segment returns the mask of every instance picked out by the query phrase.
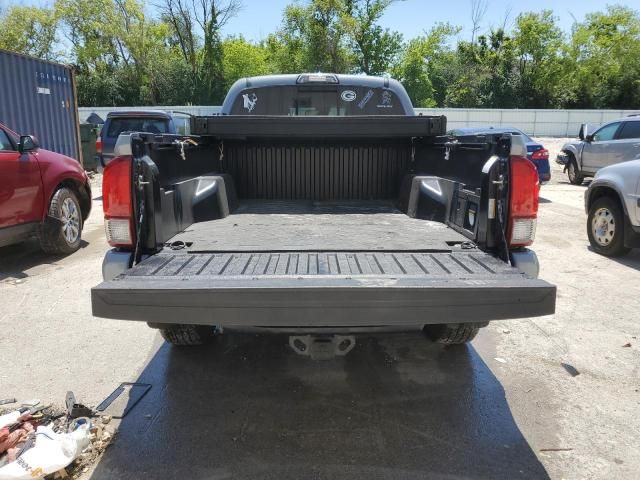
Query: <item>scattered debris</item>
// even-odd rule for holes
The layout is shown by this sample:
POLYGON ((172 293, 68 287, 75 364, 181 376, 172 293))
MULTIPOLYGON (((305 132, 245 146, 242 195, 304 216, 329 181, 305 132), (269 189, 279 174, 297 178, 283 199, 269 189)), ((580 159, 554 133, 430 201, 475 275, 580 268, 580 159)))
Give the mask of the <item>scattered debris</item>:
POLYGON ((151 384, 123 382, 104 400, 96 407, 97 411, 114 418, 123 418, 142 398, 151 388, 151 384))
POLYGON ((539 450, 541 452, 556 452, 573 451, 573 448, 544 448, 539 450))
POLYGON ((504 334, 509 334, 512 332, 508 329, 503 329, 502 332, 504 334))
MULTIPOLYGON (((113 441, 116 431, 109 415, 104 415, 94 421, 88 416, 75 418, 71 415, 84 411, 93 414, 93 410, 80 403, 76 402, 72 392, 68 392, 65 402, 66 409, 52 406, 36 400, 22 402, 19 407, 0 407, 0 480, 44 479, 50 480, 76 478, 82 473, 86 473, 113 441)), ((16 399, 8 399, 2 404, 17 403, 16 399)))
POLYGON ((86 417, 90 417, 94 416, 94 411, 80 403, 77 403, 75 397, 74 393, 68 390, 66 398, 66 403, 68 414, 71 418, 86 417))
POLYGON ((495 361, 505 364, 508 362, 504 359, 499 357, 495 357, 494 360, 497 360, 495 361))
POLYGON ((629 342, 625 344, 621 347, 625 348, 628 348, 632 346, 633 345, 629 342))
POLYGON ((580 375, 580 373, 576 368, 569 364, 561 362, 561 366, 573 377, 580 375))

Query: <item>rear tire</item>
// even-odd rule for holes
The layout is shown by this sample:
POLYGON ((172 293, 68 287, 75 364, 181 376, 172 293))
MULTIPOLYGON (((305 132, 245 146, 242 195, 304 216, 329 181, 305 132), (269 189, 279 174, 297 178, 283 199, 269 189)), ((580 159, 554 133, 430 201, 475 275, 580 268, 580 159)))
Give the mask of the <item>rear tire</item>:
POLYGON ((480 328, 487 326, 488 322, 483 323, 442 324, 425 325, 423 329, 424 334, 434 342, 449 345, 457 345, 467 343, 474 339, 478 333, 480 328))
POLYGON ((631 250, 624 246, 624 239, 625 217, 624 212, 616 199, 609 197, 601 197, 594 201, 589 210, 587 222, 587 230, 589 241, 594 251, 602 255, 610 257, 620 256, 627 253, 631 250))
POLYGON ((216 331, 215 327, 196 325, 172 325, 165 328, 161 328, 160 332, 165 341, 177 346, 192 346, 203 345, 211 342, 216 335, 216 331))
POLYGON ((75 193, 69 189, 65 188, 60 188, 54 194, 49 205, 48 214, 38 231, 38 236, 42 250, 47 253, 57 255, 67 255, 75 252, 80 248, 83 223, 81 208, 77 197, 75 193))
POLYGON ((581 174, 576 161, 572 156, 570 161, 567 167, 567 172, 568 178, 571 184, 576 185, 581 185, 584 180, 584 176, 581 174))

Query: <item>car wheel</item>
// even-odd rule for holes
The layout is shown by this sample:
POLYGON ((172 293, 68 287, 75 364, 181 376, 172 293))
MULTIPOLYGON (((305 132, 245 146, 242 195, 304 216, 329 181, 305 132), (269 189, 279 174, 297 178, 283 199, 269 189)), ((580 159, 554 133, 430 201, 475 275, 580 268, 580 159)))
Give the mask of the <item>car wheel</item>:
POLYGON ((177 346, 195 346, 210 343, 216 335, 216 328, 211 326, 195 325, 171 325, 164 328, 160 328, 160 332, 165 341, 177 346))
POLYGON ((83 224, 82 214, 79 202, 74 192, 66 188, 60 188, 55 192, 49 206, 47 217, 41 225, 38 234, 39 239, 42 250, 49 254, 64 255, 71 254, 79 249, 81 241, 81 235, 83 224))
POLYGON ((474 339, 479 331, 479 329, 488 325, 488 321, 483 323, 442 324, 425 325, 423 329, 423 333, 434 342, 450 345, 457 345, 467 343, 474 339))
POLYGON ((577 162, 572 158, 569 163, 567 167, 567 172, 570 183, 574 185, 580 185, 583 183, 584 177, 580 172, 577 165, 577 162))
POLYGON ((617 200, 610 197, 602 197, 594 201, 590 208, 587 223, 587 231, 589 240, 593 250, 600 254, 611 257, 618 256, 628 253, 630 249, 624 246, 624 223, 625 219, 623 210, 617 200))

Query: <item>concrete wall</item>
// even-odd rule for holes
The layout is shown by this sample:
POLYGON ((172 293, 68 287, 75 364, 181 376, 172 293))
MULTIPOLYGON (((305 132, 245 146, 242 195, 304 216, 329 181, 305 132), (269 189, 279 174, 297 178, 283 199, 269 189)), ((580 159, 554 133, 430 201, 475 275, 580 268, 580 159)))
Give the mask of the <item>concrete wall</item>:
MULTIPOLYGON (((433 109, 416 109, 418 113, 422 113, 426 115, 445 115, 448 120, 448 129, 467 127, 482 126, 506 126, 518 128, 531 135, 540 136, 573 137, 577 136, 581 123, 599 124, 632 114, 640 114, 639 110, 555 110, 533 109, 472 109, 450 108, 435 108, 433 109)), ((118 110, 134 110, 151 109, 180 111, 196 115, 209 115, 219 112, 220 106, 176 106, 170 107, 160 106, 156 107, 83 107, 79 109, 81 122, 85 120, 91 112, 95 112, 104 119, 109 111, 118 110)))

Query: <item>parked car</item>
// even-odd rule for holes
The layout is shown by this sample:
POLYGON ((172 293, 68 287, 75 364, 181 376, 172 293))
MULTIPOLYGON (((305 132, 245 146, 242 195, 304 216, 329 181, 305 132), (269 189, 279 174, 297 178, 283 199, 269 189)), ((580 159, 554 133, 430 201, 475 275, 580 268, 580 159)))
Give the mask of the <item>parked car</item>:
POLYGON ((168 112, 157 110, 148 110, 144 111, 115 111, 108 114, 99 136, 96 141, 97 163, 100 170, 104 168, 114 156, 113 152, 118 136, 124 132, 145 132, 159 134, 188 134, 188 114, 168 112))
POLYGON ((527 149, 527 158, 534 163, 538 172, 540 183, 548 182, 551 178, 551 173, 549 161, 549 151, 541 144, 533 139, 528 135, 517 128, 509 127, 475 127, 473 128, 461 128, 452 130, 448 133, 456 135, 475 135, 498 134, 508 133, 512 135, 521 137, 527 149))
POLYGON ((36 235, 44 252, 56 254, 70 254, 80 247, 83 224, 91 211, 91 190, 89 180, 84 170, 76 160, 63 155, 40 148, 35 137, 28 135, 19 135, 0 123, 0 246, 16 243, 36 235))
POLYGON ((571 184, 581 185, 585 177, 592 177, 602 168, 619 163, 640 158, 640 117, 631 116, 606 123, 590 133, 591 127, 585 124, 580 128, 579 141, 566 143, 562 148, 556 159, 557 163, 564 166, 571 184))
POLYGON ((594 251, 607 256, 617 256, 625 254, 632 248, 640 248, 640 159, 609 166, 598 171, 585 193, 585 207, 588 215, 587 224, 587 231, 589 240, 594 251))
POLYGON ((538 278, 538 259, 528 247, 534 242, 540 178, 519 135, 458 136, 457 146, 451 149, 444 116, 416 116, 404 86, 391 78, 317 73, 258 77, 238 80, 229 91, 219 116, 195 117, 193 137, 122 133, 115 148, 117 156, 105 169, 103 180, 105 229, 111 249, 103 262, 103 282, 92 289, 92 312, 97 317, 146 322, 173 345, 193 345, 209 341, 219 326, 280 328, 302 334, 288 339, 296 352, 313 356, 313 350, 350 348, 352 341, 339 335, 368 329, 421 328, 429 339, 446 344, 468 343, 488 321, 553 314, 556 287, 538 278), (313 340, 309 333, 334 335, 313 340))

